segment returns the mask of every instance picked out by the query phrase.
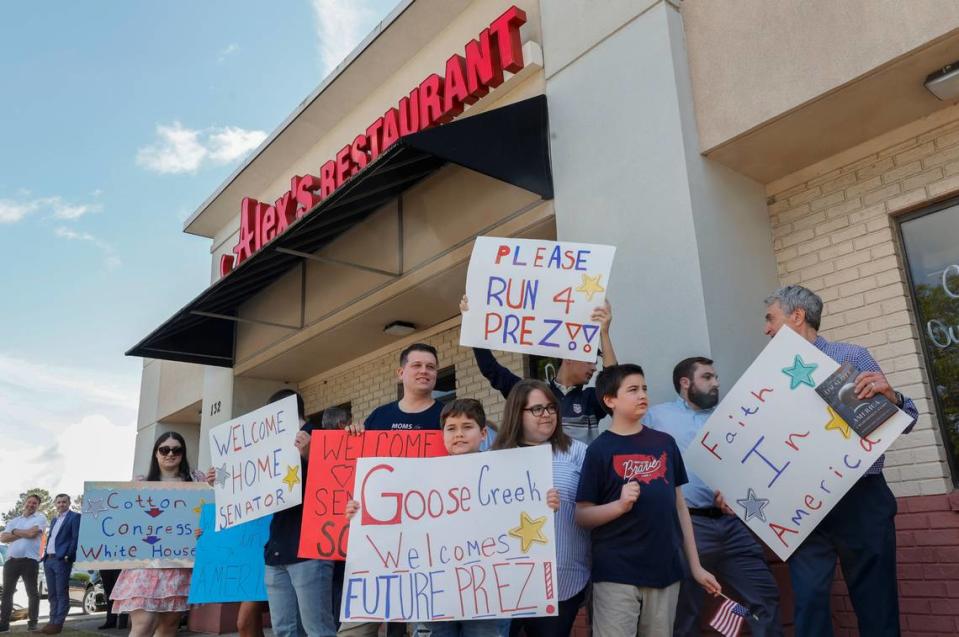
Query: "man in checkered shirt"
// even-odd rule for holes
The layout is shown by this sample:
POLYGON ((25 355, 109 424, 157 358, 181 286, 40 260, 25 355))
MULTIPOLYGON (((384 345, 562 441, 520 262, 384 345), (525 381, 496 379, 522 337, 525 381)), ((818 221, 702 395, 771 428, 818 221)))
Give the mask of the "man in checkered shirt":
MULTIPOLYGON (((791 556, 788 561, 795 598, 796 635, 821 637, 833 635, 829 602, 832 582, 838 557, 858 621, 860 634, 872 636, 899 635, 895 525, 896 501, 882 474, 884 455, 855 484, 791 556)), ((875 360, 865 348, 852 344, 828 341, 818 334, 823 306, 822 298, 802 286, 792 285, 780 289, 766 299, 765 334, 772 338, 782 326, 788 326, 838 363, 851 362, 861 371, 855 382, 858 398, 865 399, 881 393, 914 419, 904 433, 908 433, 915 424, 918 411, 912 400, 892 388, 875 360)))

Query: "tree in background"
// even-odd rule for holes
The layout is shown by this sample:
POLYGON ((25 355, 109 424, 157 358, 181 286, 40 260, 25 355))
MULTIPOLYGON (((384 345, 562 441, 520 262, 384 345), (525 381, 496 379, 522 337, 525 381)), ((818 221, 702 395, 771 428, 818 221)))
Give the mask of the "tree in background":
POLYGON ((21 515, 25 499, 31 495, 37 495, 40 499, 40 505, 37 510, 49 519, 53 517, 56 512, 52 498, 50 494, 47 490, 39 488, 34 488, 20 494, 17 502, 13 509, 10 510, 2 515, 2 520, 4 524, 10 520, 21 515))

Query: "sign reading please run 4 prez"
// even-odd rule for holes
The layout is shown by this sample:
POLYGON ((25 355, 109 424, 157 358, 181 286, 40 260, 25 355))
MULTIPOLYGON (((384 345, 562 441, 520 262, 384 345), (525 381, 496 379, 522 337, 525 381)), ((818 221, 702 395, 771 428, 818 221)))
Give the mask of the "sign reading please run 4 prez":
POLYGON ((462 317, 460 345, 593 362, 597 359, 600 342, 600 324, 589 320, 593 310, 604 303, 615 247, 604 245, 493 237, 476 237, 467 275, 466 291, 470 308, 462 317))

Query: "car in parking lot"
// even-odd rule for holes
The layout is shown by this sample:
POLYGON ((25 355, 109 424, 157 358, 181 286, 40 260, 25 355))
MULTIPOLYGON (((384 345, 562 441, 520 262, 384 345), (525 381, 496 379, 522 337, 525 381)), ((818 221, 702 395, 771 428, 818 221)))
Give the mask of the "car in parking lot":
MULTIPOLYGON (((72 572, 69 583, 69 589, 70 605, 81 608, 86 615, 107 610, 107 603, 100 575, 98 570, 78 570, 72 572)), ((47 588, 41 565, 39 586, 41 598, 47 599, 47 588)))

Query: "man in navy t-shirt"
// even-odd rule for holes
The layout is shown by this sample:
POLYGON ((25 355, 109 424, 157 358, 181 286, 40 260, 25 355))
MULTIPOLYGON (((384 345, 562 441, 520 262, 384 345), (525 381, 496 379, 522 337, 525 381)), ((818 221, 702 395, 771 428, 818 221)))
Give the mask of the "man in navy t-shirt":
POLYGON ((436 385, 438 366, 438 356, 435 348, 427 344, 415 343, 404 349, 400 356, 400 366, 396 373, 403 386, 403 396, 400 400, 382 405, 373 410, 362 425, 353 424, 348 429, 354 433, 359 433, 365 430, 441 430, 440 417, 443 405, 431 396, 436 385))
POLYGON ((719 593, 720 585, 700 564, 689 515, 680 487, 688 481, 680 450, 670 435, 644 427, 641 422, 648 408, 647 390, 643 370, 637 365, 625 364, 608 367, 597 377, 596 392, 612 416, 611 428, 599 436, 587 449, 577 493, 576 523, 592 531, 593 629, 596 637, 624 637, 628 635, 671 635, 683 571, 682 550, 696 581, 710 592, 719 593))
MULTIPOLYGON (((397 375, 403 386, 403 399, 382 405, 373 410, 363 424, 355 423, 346 428, 352 433, 361 433, 365 430, 407 430, 441 430, 441 415, 443 404, 432 397, 437 378, 438 358, 436 349, 428 344, 415 343, 402 350, 397 375)), ((338 634, 342 637, 375 637, 381 624, 373 622, 348 622, 341 624, 338 634)), ((388 624, 388 636, 395 637, 406 633, 406 624, 388 624)))

